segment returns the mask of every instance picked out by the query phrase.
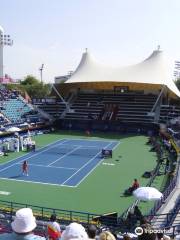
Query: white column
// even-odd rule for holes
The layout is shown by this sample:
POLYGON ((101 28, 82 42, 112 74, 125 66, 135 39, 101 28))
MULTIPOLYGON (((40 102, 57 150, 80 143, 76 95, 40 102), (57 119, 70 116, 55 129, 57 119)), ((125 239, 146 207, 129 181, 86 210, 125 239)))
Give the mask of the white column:
POLYGON ((1 37, 1 35, 5 34, 4 33, 4 32, 1 26, 0 25, 0 79, 3 78, 3 37, 1 37))

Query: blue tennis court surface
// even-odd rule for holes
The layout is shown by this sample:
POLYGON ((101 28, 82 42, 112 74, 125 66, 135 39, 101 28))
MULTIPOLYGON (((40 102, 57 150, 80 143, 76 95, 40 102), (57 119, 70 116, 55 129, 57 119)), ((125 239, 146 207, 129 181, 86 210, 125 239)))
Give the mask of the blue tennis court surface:
POLYGON ((0 165, 0 179, 8 179, 18 181, 36 182, 37 183, 56 185, 75 187, 79 185, 96 167, 99 164, 103 161, 101 154, 101 149, 114 149, 119 142, 117 141, 86 140, 72 139, 74 140, 66 139, 62 139, 46 146, 33 152, 29 153, 24 156, 15 159, 5 164, 0 165), (29 176, 22 175, 21 167, 24 160, 28 160, 29 170, 29 176))

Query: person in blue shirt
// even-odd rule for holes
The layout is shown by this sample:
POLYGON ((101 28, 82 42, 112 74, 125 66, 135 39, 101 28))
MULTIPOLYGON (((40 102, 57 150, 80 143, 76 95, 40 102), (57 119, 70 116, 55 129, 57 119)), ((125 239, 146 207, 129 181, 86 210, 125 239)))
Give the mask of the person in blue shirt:
POLYGON ((0 240, 45 240, 45 238, 34 234, 33 231, 36 227, 36 220, 31 209, 29 208, 22 208, 16 212, 16 215, 13 222, 12 221, 11 225, 13 232, 11 233, 0 234, 0 240))

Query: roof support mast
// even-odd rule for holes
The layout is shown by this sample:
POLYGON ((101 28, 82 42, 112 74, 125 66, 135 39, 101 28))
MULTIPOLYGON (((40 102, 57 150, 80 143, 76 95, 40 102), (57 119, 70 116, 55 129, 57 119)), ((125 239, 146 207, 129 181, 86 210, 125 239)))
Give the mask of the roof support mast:
POLYGON ((166 87, 164 84, 163 86, 160 93, 159 94, 156 101, 151 110, 151 114, 152 113, 154 112, 157 105, 162 95, 163 94, 166 87))
POLYGON ((151 110, 148 114, 150 116, 154 116, 154 121, 157 122, 159 121, 160 109, 161 108, 157 109, 158 105, 161 100, 162 94, 163 96, 164 91, 166 88, 166 87, 164 84, 163 86, 156 100, 156 101, 151 110), (155 113, 156 110, 156 115, 155 113))
POLYGON ((53 83, 52 86, 52 87, 61 100, 66 106, 67 108, 68 104, 61 95, 58 91, 54 85, 53 83))

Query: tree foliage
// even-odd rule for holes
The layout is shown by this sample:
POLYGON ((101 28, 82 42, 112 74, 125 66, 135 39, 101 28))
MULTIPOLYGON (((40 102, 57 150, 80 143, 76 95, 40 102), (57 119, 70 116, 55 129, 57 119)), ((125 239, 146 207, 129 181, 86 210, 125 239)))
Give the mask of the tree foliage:
POLYGON ((33 98, 44 98, 49 96, 51 91, 51 85, 49 84, 41 83, 38 79, 31 75, 29 75, 19 84, 9 84, 7 85, 8 89, 13 90, 18 90, 24 95, 25 92, 27 92, 30 97, 33 98))
POLYGON ((21 83, 21 85, 34 85, 39 83, 39 80, 33 76, 31 75, 26 76, 25 78, 21 83))
POLYGON ((30 84, 26 85, 25 88, 28 94, 31 98, 44 98, 48 96, 49 96, 51 89, 49 84, 37 83, 31 85, 30 84))

